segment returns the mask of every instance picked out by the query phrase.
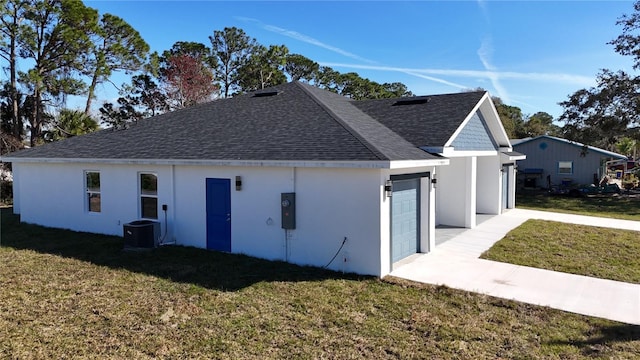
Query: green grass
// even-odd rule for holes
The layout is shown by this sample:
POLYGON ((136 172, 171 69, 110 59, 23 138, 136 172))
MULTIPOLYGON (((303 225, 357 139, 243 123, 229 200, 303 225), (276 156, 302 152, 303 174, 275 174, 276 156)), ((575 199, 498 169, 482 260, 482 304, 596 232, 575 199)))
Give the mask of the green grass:
POLYGON ((539 220, 528 220, 524 224, 508 233, 505 237, 484 253, 481 258, 497 261, 557 271, 614 280, 633 283, 640 283, 640 232, 569 224, 539 220))
POLYGON ((20 224, 16 217, 3 210, 0 255, 0 358, 170 358, 263 359, 267 358, 338 359, 360 358, 519 359, 588 359, 633 358, 640 353, 640 327, 434 286, 418 284, 393 278, 382 280, 190 248, 167 247, 145 252, 122 252, 122 239, 20 224))
POLYGON ((636 198, 624 196, 605 195, 601 196, 579 197, 578 198, 563 196, 553 196, 538 192, 530 193, 521 192, 516 194, 516 206, 519 208, 548 211, 603 217, 615 218, 640 221, 640 195, 636 198))

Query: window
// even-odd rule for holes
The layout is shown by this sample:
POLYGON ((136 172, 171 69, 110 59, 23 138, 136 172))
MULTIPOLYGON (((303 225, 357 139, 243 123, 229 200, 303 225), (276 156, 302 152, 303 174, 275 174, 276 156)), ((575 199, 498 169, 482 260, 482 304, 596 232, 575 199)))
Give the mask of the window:
POLYGON ((101 205, 100 182, 100 172, 88 171, 85 174, 86 203, 88 212, 93 212, 97 213, 101 212, 101 205))
POLYGON ((573 173, 572 165, 572 161, 559 161, 558 164, 558 174, 565 175, 569 175, 573 173))
POLYGON ((157 182, 157 176, 154 174, 144 173, 140 173, 140 196, 141 204, 140 202, 141 216, 142 218, 151 219, 158 219, 158 215, 157 182))

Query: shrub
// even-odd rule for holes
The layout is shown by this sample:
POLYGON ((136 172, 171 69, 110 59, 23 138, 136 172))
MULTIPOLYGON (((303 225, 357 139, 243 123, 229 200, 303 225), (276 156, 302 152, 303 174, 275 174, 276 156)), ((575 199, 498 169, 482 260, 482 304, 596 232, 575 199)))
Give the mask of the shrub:
POLYGON ((7 181, 4 180, 0 181, 0 203, 9 204, 13 203, 13 182, 11 181, 7 181))
POLYGON ((639 184, 639 181, 637 176, 633 174, 628 174, 626 175, 625 175, 622 181, 622 187, 627 190, 634 188, 637 188, 639 184))

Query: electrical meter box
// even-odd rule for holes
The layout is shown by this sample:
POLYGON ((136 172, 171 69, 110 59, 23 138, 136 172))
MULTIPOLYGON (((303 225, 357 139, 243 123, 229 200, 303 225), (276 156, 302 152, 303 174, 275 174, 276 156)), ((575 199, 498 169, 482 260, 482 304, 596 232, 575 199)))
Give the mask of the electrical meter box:
POLYGON ((295 193, 281 193, 281 207, 282 229, 296 229, 295 211, 296 207, 295 197, 295 193))

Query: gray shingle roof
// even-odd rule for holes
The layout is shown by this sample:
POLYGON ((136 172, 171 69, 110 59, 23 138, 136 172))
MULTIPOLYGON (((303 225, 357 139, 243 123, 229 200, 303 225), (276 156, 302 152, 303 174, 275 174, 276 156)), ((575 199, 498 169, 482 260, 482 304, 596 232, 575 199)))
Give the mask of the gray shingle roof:
POLYGON ((393 107, 394 100, 366 101, 356 102, 324 90, 297 82, 293 82, 261 91, 206 103, 143 120, 125 130, 116 131, 109 129, 9 154, 8 158, 134 159, 197 160, 260 160, 337 161, 416 160, 437 159, 441 157, 424 152, 416 147, 426 144, 421 138, 450 136, 464 119, 483 93, 468 93, 432 96, 427 104, 393 107), (270 96, 254 96, 266 92, 278 94, 270 96))
POLYGON ((402 99, 387 99, 358 101, 354 104, 364 112, 417 147, 433 147, 444 146, 453 134, 485 94, 483 91, 425 96, 402 99))
MULTIPOLYGON (((393 160, 416 159, 422 159, 424 155, 424 151, 417 148, 400 136, 366 114, 353 105, 353 101, 349 101, 345 97, 312 86, 302 85, 304 89, 310 93, 329 112, 333 114, 335 119, 340 123, 374 153, 383 158, 393 160)), ((435 158, 431 154, 429 158, 435 158)))

